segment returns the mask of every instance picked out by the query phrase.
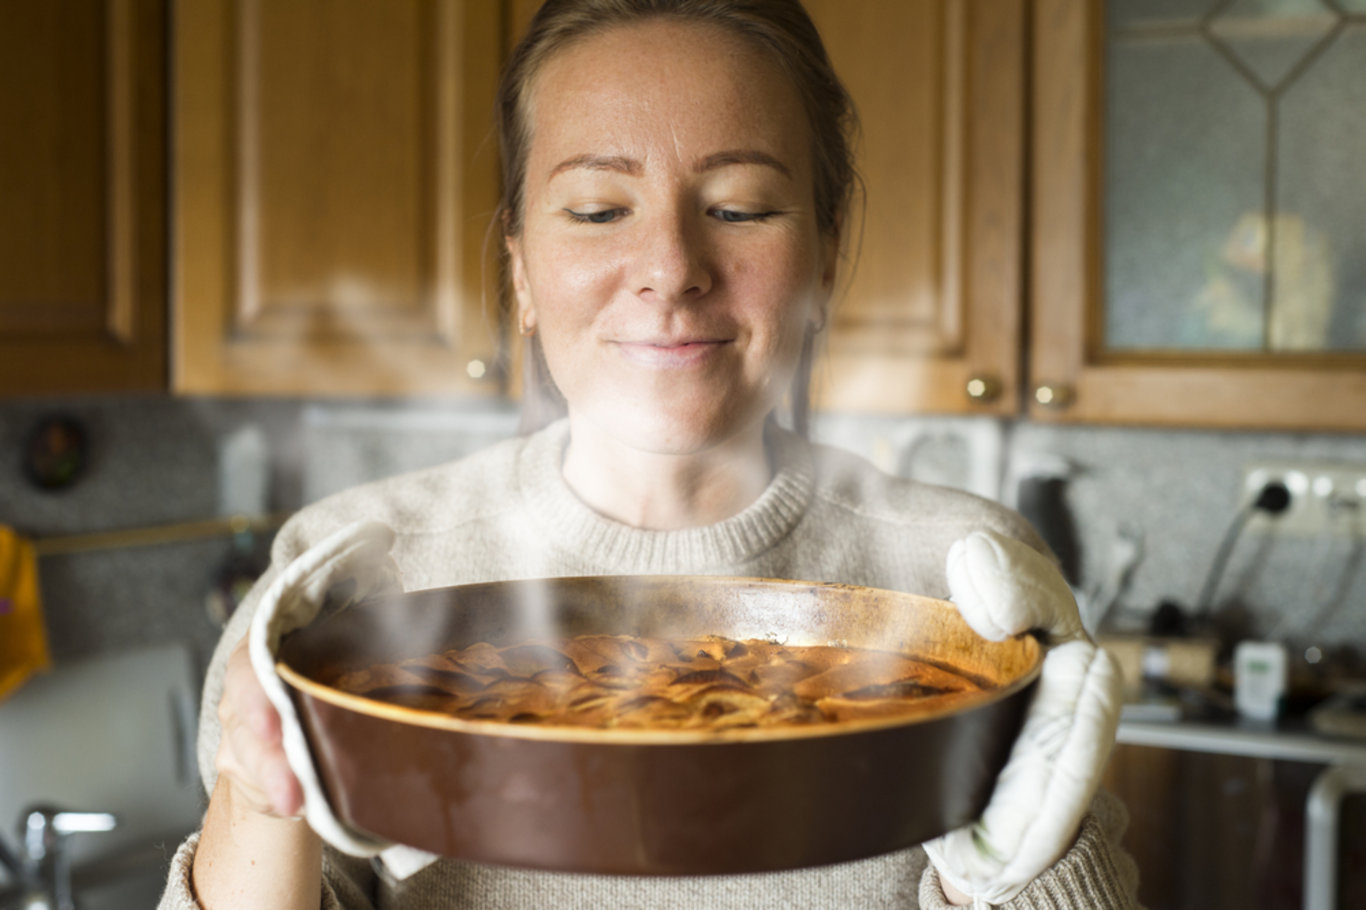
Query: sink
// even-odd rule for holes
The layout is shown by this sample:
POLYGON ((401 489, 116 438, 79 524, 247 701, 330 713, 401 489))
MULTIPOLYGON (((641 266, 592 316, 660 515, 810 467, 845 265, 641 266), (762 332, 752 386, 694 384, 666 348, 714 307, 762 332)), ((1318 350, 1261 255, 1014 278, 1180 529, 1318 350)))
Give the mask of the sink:
MULTIPOLYGON (((147 910, 156 906, 164 889, 172 852, 184 835, 179 835, 166 849, 146 848, 121 855, 104 857, 79 866, 73 873, 73 894, 77 910, 147 910)), ((11 885, 0 889, 0 910, 25 910, 17 892, 11 885)))
MULTIPOLYGON (((108 832, 71 834, 67 838, 78 910, 142 910, 157 905, 171 858, 180 841, 200 823, 204 801, 195 761, 194 739, 197 726, 198 673, 189 647, 177 643, 128 650, 59 664, 50 672, 32 680, 0 704, 0 834, 13 849, 18 846, 15 827, 26 808, 43 803, 65 810, 114 813, 118 825, 108 832)), ((0 869, 0 910, 4 910, 15 886, 0 869)))

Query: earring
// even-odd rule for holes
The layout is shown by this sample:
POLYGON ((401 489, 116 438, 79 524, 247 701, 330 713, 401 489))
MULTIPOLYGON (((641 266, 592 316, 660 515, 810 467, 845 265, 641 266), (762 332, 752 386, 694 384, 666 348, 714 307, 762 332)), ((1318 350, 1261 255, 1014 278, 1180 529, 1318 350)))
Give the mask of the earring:
POLYGON ((530 337, 535 333, 536 329, 535 323, 524 316, 519 321, 519 332, 522 337, 530 337))

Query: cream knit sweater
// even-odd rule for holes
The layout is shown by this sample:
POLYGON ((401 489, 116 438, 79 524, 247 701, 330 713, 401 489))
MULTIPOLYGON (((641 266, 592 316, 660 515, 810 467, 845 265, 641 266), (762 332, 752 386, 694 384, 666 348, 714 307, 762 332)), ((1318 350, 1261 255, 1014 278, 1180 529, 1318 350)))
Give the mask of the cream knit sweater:
MULTIPOLYGON (((674 531, 643 531, 608 520, 582 504, 564 482, 559 466, 569 430, 563 421, 533 436, 506 441, 458 462, 354 488, 304 509, 288 522, 275 541, 272 567, 230 621, 210 666, 204 693, 198 756, 207 791, 211 792, 219 737, 216 713, 226 656, 246 629, 259 595, 282 567, 322 537, 357 518, 377 518, 395 529, 394 555, 407 590, 490 580, 602 574, 721 574, 841 582, 947 597, 944 563, 950 544, 975 529, 988 528, 1041 545, 1024 521, 1012 512, 968 494, 886 476, 861 459, 835 449, 812 446, 781 430, 771 436, 776 476, 758 500, 736 516, 711 526, 674 531)), ((837 866, 748 876, 681 878, 604 877, 538 872, 442 861, 398 882, 381 866, 326 849, 323 908, 418 910, 520 910, 689 907, 698 910, 797 908, 928 910, 946 906, 933 868, 919 847, 837 866)), ((1013 908, 1129 908, 1135 904, 1136 870, 1117 844, 1127 816, 1116 800, 1102 794, 1069 854, 1008 905, 1013 908)), ((189 881, 197 834, 183 844, 174 858, 161 910, 197 909, 189 881)))

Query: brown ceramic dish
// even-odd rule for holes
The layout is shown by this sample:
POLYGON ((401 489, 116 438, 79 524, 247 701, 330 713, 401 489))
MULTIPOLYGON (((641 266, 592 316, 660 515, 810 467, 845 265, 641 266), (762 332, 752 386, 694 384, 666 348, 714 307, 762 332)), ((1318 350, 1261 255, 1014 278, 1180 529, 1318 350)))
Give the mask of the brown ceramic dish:
POLYGON ((1043 655, 1032 637, 997 643, 982 640, 942 601, 870 588, 742 578, 661 576, 578 578, 492 583, 419 591, 354 606, 285 638, 278 667, 296 703, 321 777, 339 819, 356 828, 434 853, 479 862, 592 873, 711 874, 777 870, 852 860, 914 845, 977 817, 1015 737, 1043 655), (390 705, 341 692, 326 684, 345 671, 485 641, 497 644, 594 633, 680 638, 709 635, 898 650, 950 666, 987 684, 988 691, 907 717, 780 728, 700 730, 598 730, 471 721, 390 705))

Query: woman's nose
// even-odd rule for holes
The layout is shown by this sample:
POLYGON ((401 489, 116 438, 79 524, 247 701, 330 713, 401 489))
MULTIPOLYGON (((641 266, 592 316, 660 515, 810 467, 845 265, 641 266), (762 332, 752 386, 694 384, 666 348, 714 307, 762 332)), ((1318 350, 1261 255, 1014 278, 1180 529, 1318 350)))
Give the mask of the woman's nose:
POLYGON ((644 299, 662 302, 674 302, 702 296, 710 290, 712 283, 711 268, 705 247, 704 226, 687 214, 669 213, 654 220, 646 226, 646 236, 637 262, 636 293, 644 299))

